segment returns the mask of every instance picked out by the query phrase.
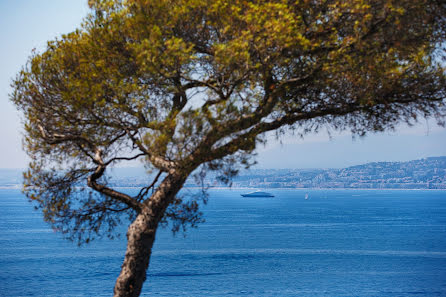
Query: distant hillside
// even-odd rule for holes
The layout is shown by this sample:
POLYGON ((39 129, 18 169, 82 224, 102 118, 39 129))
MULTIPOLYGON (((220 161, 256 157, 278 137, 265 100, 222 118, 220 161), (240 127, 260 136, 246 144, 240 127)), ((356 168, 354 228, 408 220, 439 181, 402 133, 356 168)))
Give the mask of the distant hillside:
POLYGON ((341 169, 306 169, 284 170, 268 172, 263 170, 259 171, 254 170, 247 173, 234 180, 233 185, 239 187, 288 188, 359 188, 394 189, 398 188, 405 189, 446 189, 446 156, 441 157, 433 157, 405 162, 376 162, 359 165, 341 169))
MULTIPOLYGON (((232 187, 265 188, 359 188, 382 189, 446 189, 446 156, 433 157, 405 162, 376 162, 339 169, 254 169, 242 172, 233 180, 232 187)), ((147 185, 151 180, 143 168, 114 168, 111 173, 110 183, 114 186, 131 187, 138 187, 147 185)), ((0 169, 0 186, 18 186, 21 182, 21 170, 0 169)), ((205 181, 207 185, 219 187, 227 186, 218 181, 214 175, 210 174, 205 181)), ((185 185, 189 187, 196 185, 191 178, 185 185)))

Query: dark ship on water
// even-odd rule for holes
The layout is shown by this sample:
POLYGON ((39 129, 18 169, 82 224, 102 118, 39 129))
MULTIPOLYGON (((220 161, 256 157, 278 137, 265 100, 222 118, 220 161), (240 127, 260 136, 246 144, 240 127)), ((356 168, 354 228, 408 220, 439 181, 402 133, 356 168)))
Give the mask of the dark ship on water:
POLYGON ((246 197, 276 197, 272 194, 267 192, 260 191, 257 191, 253 192, 245 194, 241 194, 241 196, 246 197))

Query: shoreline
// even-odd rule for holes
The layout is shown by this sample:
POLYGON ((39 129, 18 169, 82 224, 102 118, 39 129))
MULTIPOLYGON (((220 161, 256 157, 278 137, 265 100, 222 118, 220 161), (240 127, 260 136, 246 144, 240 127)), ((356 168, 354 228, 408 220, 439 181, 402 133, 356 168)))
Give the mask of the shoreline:
MULTIPOLYGON (((375 191, 379 190, 394 191, 446 191, 446 189, 429 189, 419 188, 415 189, 407 188, 274 188, 252 187, 210 187, 206 190, 259 190, 259 189, 271 191, 278 190, 294 191, 299 190, 297 191, 320 190, 328 191, 345 190, 359 190, 363 191, 366 190, 375 191)), ((22 186, 20 183, 16 185, 6 186, 0 186, 0 190, 21 190, 22 186)), ((114 188, 121 189, 141 189, 141 187, 133 186, 118 186, 114 188)), ((184 190, 191 189, 195 190, 198 189, 203 189, 200 187, 183 187, 184 190)))
MULTIPOLYGON (((273 188, 251 187, 238 187, 234 188, 226 187, 212 187, 207 189, 212 190, 258 190, 260 189, 269 191, 280 190, 288 190, 292 191, 299 190, 305 191, 306 190, 359 190, 384 190, 407 191, 446 191, 446 189, 413 189, 407 188, 409 189, 399 188, 273 188)), ((183 188, 186 189, 200 189, 200 187, 186 187, 188 188, 183 188)), ((137 188, 139 187, 134 187, 137 188)))

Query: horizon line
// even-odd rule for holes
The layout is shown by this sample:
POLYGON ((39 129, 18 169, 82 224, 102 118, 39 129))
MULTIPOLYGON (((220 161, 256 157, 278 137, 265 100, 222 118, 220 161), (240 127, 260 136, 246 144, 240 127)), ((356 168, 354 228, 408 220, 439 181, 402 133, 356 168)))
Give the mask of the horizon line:
MULTIPOLYGON (((441 156, 432 156, 415 159, 404 161, 371 161, 358 164, 354 165, 351 165, 343 167, 304 167, 284 168, 286 167, 279 168, 275 168, 269 167, 259 168, 254 165, 250 168, 245 170, 255 169, 258 170, 289 170, 304 169, 308 170, 313 169, 340 169, 369 164, 378 163, 404 163, 414 161, 418 161, 427 159, 442 158, 446 158, 446 154, 441 156)), ((110 169, 144 169, 144 166, 119 166, 117 167, 110 167, 110 169)), ((0 167, 0 170, 26 170, 28 167, 0 167)))

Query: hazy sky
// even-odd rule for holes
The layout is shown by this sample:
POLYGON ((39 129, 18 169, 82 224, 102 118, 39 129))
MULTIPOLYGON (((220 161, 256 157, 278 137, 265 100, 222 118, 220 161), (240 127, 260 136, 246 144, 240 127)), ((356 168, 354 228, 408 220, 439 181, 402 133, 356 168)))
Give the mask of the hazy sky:
MULTIPOLYGON (((76 28, 88 11, 87 0, 1 0, 0 5, 0 55, 1 59, 0 72, 0 168, 21 168, 26 166, 27 162, 26 154, 22 151, 21 140, 21 124, 19 114, 10 102, 8 97, 11 80, 26 62, 33 48, 40 50, 45 49, 46 42, 61 34, 69 32, 76 28)), ((281 144, 274 140, 270 141, 267 147, 259 148, 258 166, 264 168, 292 168, 341 167, 359 164, 371 161, 402 161, 432 156, 446 155, 446 129, 436 126, 433 121, 429 123, 423 122, 415 127, 410 128, 402 126, 395 132, 370 135, 362 139, 352 140, 351 136, 346 133, 334 135, 331 141, 327 134, 311 135, 302 140, 289 136, 285 137, 281 144)))

